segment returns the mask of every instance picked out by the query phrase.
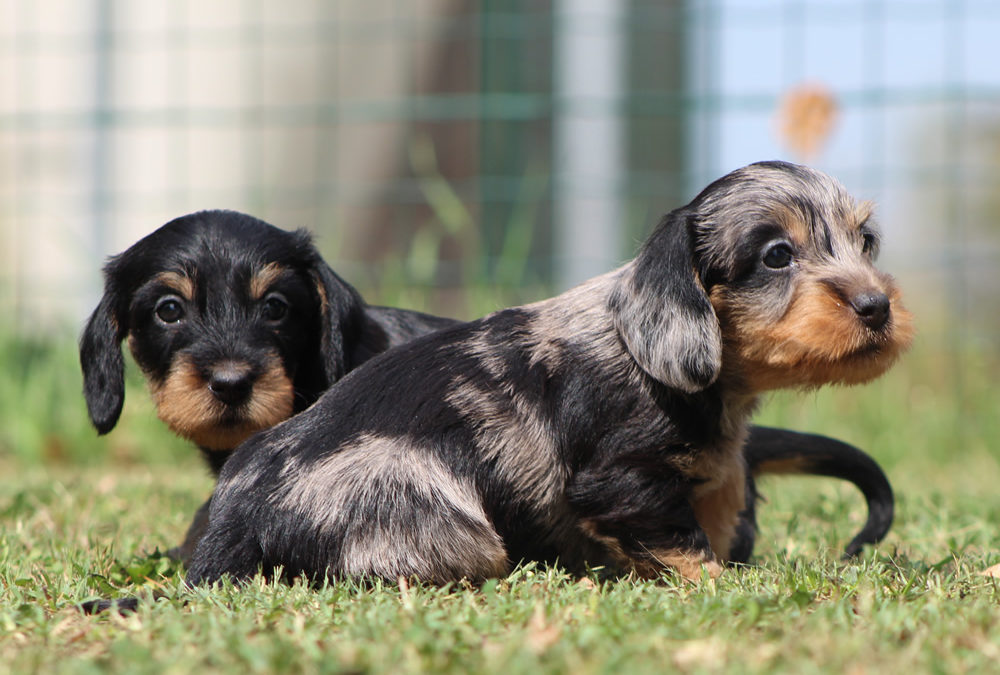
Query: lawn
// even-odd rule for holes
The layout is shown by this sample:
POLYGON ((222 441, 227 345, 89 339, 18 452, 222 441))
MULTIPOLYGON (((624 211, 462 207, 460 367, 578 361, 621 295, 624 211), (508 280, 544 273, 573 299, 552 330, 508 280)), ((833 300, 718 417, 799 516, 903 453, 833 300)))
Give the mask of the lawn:
POLYGON ((106 439, 96 439, 86 423, 71 338, 52 344, 6 339, 0 359, 6 377, 0 393, 0 672, 372 672, 599 673, 684 672, 956 672, 993 670, 1000 661, 1000 580, 982 573, 1000 560, 996 536, 1000 515, 1000 398, 993 386, 1000 368, 987 354, 925 339, 884 380, 862 388, 775 395, 760 413, 759 421, 839 436, 869 450, 884 466, 897 491, 897 521, 885 542, 855 562, 841 562, 838 552, 864 520, 864 504, 855 489, 827 479, 776 477, 765 480, 760 533, 753 564, 693 586, 667 576, 656 582, 606 577, 597 569, 585 579, 570 578, 559 570, 526 566, 481 588, 340 584, 319 589, 259 583, 243 588, 183 589, 181 569, 159 553, 180 540, 191 514, 212 487, 194 452, 162 430, 134 373, 122 422, 106 439), (135 615, 84 616, 74 606, 85 599, 136 594, 147 600, 135 615))

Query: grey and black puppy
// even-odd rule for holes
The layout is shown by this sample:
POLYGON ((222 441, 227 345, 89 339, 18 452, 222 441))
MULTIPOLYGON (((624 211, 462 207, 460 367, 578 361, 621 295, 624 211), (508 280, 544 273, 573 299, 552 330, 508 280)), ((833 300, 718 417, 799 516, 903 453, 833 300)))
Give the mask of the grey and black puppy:
POLYGON ((777 388, 865 382, 883 373, 910 343, 910 320, 892 280, 873 266, 879 239, 867 205, 857 205, 834 179, 805 167, 770 161, 745 167, 714 182, 686 206, 667 214, 633 261, 550 300, 504 311, 428 335, 381 354, 348 374, 311 408, 245 441, 224 465, 213 497, 209 527, 196 549, 187 578, 193 584, 272 573, 334 579, 342 576, 409 577, 435 582, 503 576, 519 560, 558 561, 571 569, 605 563, 653 577, 669 567, 689 579, 717 575, 745 534, 748 478, 744 451, 749 419, 762 393, 777 388))

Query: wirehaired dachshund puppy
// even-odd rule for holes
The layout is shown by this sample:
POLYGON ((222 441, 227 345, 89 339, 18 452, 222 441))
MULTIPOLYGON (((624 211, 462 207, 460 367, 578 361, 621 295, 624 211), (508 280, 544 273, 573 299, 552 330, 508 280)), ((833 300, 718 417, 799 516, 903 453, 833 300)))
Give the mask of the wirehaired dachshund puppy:
POLYGON ((433 583, 504 576, 518 560, 556 561, 570 569, 607 564, 651 578, 670 568, 689 580, 718 574, 743 534, 748 478, 744 450, 750 416, 767 390, 865 382, 883 373, 911 342, 911 324, 893 280, 873 267, 880 239, 867 205, 855 203, 837 181, 815 170, 778 161, 740 168, 708 186, 691 203, 666 215, 632 262, 551 299, 443 329, 378 355, 343 378, 307 410, 245 441, 224 465, 212 502, 209 525, 192 558, 187 579, 192 585, 282 571, 289 577, 415 577, 433 583))
MULTIPOLYGON (((124 362, 119 344, 126 338, 152 389, 160 416, 177 434, 195 441, 216 476, 238 442, 306 407, 343 374, 384 349, 457 322, 412 311, 370 306, 323 262, 305 231, 287 232, 247 215, 230 211, 205 211, 174 219, 111 260, 105 267, 105 294, 84 330, 80 348, 86 398, 92 421, 102 435, 114 428, 124 401, 124 362)), ((747 506, 730 560, 744 563, 751 555, 755 538, 756 474, 786 472, 826 475, 851 481, 861 488, 868 503, 868 522, 847 548, 848 556, 883 538, 893 521, 893 490, 877 463, 859 449, 827 437, 753 426, 746 448, 748 472, 747 506)), ((169 553, 186 562, 207 525, 209 501, 197 511, 183 543, 169 553)))
MULTIPOLYGON (((455 322, 417 312, 365 305, 358 292, 327 267, 305 231, 287 232, 252 217, 231 211, 202 211, 167 223, 106 263, 104 295, 84 329, 79 348, 89 417, 101 435, 110 431, 119 419, 125 396, 124 361, 120 343, 125 340, 149 384, 158 415, 177 434, 195 443, 216 475, 238 443, 310 406, 332 383, 376 353, 455 322)), ((207 521, 207 502, 195 517, 184 543, 171 554, 186 560, 207 521)))

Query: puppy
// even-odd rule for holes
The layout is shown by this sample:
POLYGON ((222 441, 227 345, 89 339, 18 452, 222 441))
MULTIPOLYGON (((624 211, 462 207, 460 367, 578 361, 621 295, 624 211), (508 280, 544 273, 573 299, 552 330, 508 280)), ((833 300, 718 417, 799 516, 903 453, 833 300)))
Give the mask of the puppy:
POLYGON ((259 571, 313 578, 414 576, 435 583, 502 576, 519 560, 556 561, 574 570, 587 565, 613 565, 650 578, 669 568, 689 579, 718 575, 741 536, 741 518, 748 503, 744 450, 749 418, 763 392, 779 388, 862 383, 882 374, 911 342, 910 320, 892 280, 873 266, 879 240, 868 206, 856 204, 837 181, 809 168, 767 161, 740 169, 712 183, 689 204, 666 215, 633 261, 548 301, 501 311, 480 320, 443 329, 379 355, 352 372, 303 413, 247 440, 225 464, 212 500, 210 524, 191 561, 188 583, 211 583, 226 575, 242 581, 259 571))
MULTIPOLYGON (((389 347, 457 322, 416 312, 366 305, 356 290, 330 270, 303 231, 286 232, 245 214, 228 211, 204 211, 173 220, 108 262, 104 296, 82 335, 80 356, 90 417, 101 434, 115 427, 124 399, 124 363, 119 345, 126 337, 151 386, 160 416, 179 434, 195 441, 216 475, 239 440, 305 407, 343 373, 389 347), (271 363, 270 377, 260 377, 262 359, 271 363), (273 276, 274 287, 259 285, 265 274, 273 276), (283 280, 273 274, 286 269, 283 280), (239 316, 218 309, 239 310, 239 316)), ((893 498, 891 487, 878 465, 860 450, 834 440, 790 431, 758 429, 747 442, 749 503, 730 560, 747 562, 755 540, 755 486, 752 479, 759 465, 790 471, 841 477, 862 487, 868 503, 868 523, 848 548, 848 556, 883 537, 892 523, 893 498), (822 466, 815 461, 822 452, 822 466)), ((197 512, 182 544, 169 550, 174 557, 187 561, 208 522, 208 501, 197 512)))
MULTIPOLYGON (((270 427, 307 407, 334 382, 374 354, 455 322, 421 313, 366 305, 356 290, 334 273, 323 261, 305 231, 287 232, 244 214, 228 211, 201 211, 171 221, 110 260, 105 267, 105 292, 81 336, 80 351, 85 396, 91 421, 102 435, 116 425, 124 402, 124 361, 120 344, 125 340, 148 382, 159 417, 176 433, 197 445, 216 475, 234 448, 253 433, 270 427)), ((184 543, 171 553, 187 560, 207 521, 207 502, 196 515, 184 543)))

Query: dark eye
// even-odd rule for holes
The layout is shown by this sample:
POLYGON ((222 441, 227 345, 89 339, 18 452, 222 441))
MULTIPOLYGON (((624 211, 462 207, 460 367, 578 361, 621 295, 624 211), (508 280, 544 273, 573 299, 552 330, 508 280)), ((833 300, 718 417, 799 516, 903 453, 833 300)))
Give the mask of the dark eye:
POLYGON ((878 242, 877 237, 871 233, 867 232, 863 234, 863 239, 862 252, 869 255, 873 255, 877 252, 878 242))
POLYGON ((768 267, 774 269, 778 269, 787 267, 791 264, 793 257, 793 252, 790 246, 786 243, 775 243, 766 249, 762 259, 763 263, 768 267))
POLYGON ((265 320, 272 322, 278 322, 284 319, 288 315, 289 305, 284 296, 278 293, 271 293, 264 299, 262 312, 265 320))
POLYGON ((159 299, 155 307, 155 313, 158 318, 165 323, 170 324, 176 323, 182 320, 185 314, 183 305, 180 299, 175 296, 165 296, 159 299))

